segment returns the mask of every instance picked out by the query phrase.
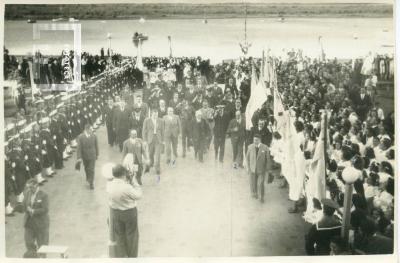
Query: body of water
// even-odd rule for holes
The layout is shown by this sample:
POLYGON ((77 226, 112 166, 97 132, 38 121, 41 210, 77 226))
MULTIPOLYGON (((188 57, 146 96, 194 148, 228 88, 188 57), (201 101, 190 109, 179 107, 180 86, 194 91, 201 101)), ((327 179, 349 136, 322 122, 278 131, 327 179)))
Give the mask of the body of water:
MULTIPOLYGON (((81 24, 82 51, 99 54, 101 47, 107 48, 110 44, 106 34, 111 33, 111 47, 114 51, 123 55, 136 55, 136 49, 132 42, 132 37, 135 31, 149 35, 149 40, 143 44, 143 55, 169 56, 168 36, 172 37, 172 48, 174 56, 196 56, 209 57, 214 63, 223 59, 236 58, 241 55, 239 44, 244 38, 244 19, 209 19, 206 25, 202 19, 173 19, 163 20, 148 20, 142 24, 137 20, 91 20, 75 22, 81 24)), ((350 58, 364 56, 369 52, 388 53, 393 53, 394 38, 393 19, 389 18, 288 18, 283 23, 274 18, 250 18, 247 23, 248 33, 248 41, 252 43, 249 54, 260 57, 263 49, 271 48, 271 53, 279 55, 285 49, 302 49, 304 54, 314 57, 319 55, 320 48, 318 39, 320 35, 322 42, 327 57, 350 58)), ((5 45, 11 54, 22 55, 32 53, 34 44, 45 54, 60 54, 66 44, 72 49, 73 45, 73 35, 71 31, 52 31, 42 32, 39 40, 33 40, 33 25, 24 21, 5 21, 5 45)), ((50 21, 38 21, 38 23, 55 23, 50 21)))

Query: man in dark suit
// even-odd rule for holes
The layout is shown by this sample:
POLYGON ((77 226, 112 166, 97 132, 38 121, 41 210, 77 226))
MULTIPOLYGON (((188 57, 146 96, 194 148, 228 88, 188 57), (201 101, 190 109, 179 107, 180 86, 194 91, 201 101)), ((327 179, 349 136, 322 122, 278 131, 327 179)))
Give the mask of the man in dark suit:
POLYGON ((366 92, 365 88, 361 88, 360 90, 360 94, 356 95, 354 99, 354 104, 355 110, 357 114, 363 122, 365 120, 369 111, 372 107, 372 103, 370 95, 366 94, 366 92))
POLYGON ((48 209, 49 205, 48 198, 47 194, 41 190, 40 191, 39 185, 36 179, 31 179, 27 181, 23 204, 25 212, 24 221, 25 234, 24 235, 26 248, 28 253, 36 254, 37 249, 38 249, 43 245, 49 245, 49 220, 48 209))
POLYGON ((115 136, 113 128, 113 122, 112 124, 113 119, 114 105, 114 103, 112 99, 110 99, 109 101, 108 99, 108 105, 105 107, 104 111, 105 121, 107 129, 108 144, 111 146, 113 146, 115 140, 115 136))
POLYGON ((126 105, 125 101, 122 100, 120 103, 120 107, 116 110, 113 121, 113 128, 115 132, 116 138, 116 142, 119 146, 121 153, 122 151, 123 143, 129 136, 129 126, 130 112, 126 105))
POLYGON ((253 198, 259 198, 262 203, 264 202, 264 190, 265 176, 270 173, 271 169, 271 159, 269 150, 267 146, 261 143, 261 139, 259 134, 254 135, 253 143, 249 147, 246 155, 246 159, 247 169, 250 176, 250 185, 251 191, 253 198))
POLYGON ((98 143, 96 135, 92 132, 92 126, 86 123, 84 132, 78 136, 77 159, 78 162, 83 162, 84 167, 85 169, 86 179, 89 184, 91 190, 95 189, 93 183, 94 182, 95 162, 97 160, 99 153, 98 143))
POLYGON ((164 143, 164 124, 162 119, 158 117, 158 109, 153 109, 151 113, 151 117, 144 120, 142 134, 144 142, 148 145, 149 154, 150 162, 150 166, 155 166, 156 172, 158 176, 158 180, 160 180, 160 159, 161 149, 164 143))
POLYGON ((215 114, 214 118, 215 122, 214 131, 214 141, 215 159, 222 163, 224 158, 224 154, 225 144, 226 133, 229 123, 229 117, 224 110, 224 106, 222 105, 218 105, 215 114))
POLYGON ((238 98, 239 94, 238 90, 235 83, 234 84, 234 80, 231 76, 228 81, 229 82, 225 84, 225 88, 224 93, 227 93, 228 89, 230 91, 234 99, 237 98, 238 98))
MULTIPOLYGON (((148 117, 149 113, 149 107, 147 103, 142 102, 142 97, 141 95, 137 95, 136 97, 136 101, 134 105, 134 110, 139 109, 140 113, 143 118, 144 119, 148 117)), ((137 129, 137 131, 139 135, 139 131, 137 129)), ((141 131, 140 132, 141 134, 141 131)))
POLYGON ((186 99, 185 98, 179 108, 179 113, 181 122, 182 132, 182 157, 185 158, 186 156, 186 151, 189 150, 190 146, 192 146, 192 131, 193 131, 192 127, 194 116, 194 110, 190 105, 186 99))
POLYGON ((209 129, 209 125, 207 123, 202 117, 201 111, 196 111, 195 116, 195 120, 193 121, 192 130, 192 137, 195 154, 195 158, 199 158, 197 159, 201 162, 203 162, 203 155, 206 145, 206 140, 210 133, 209 129))
POLYGON ((163 118, 166 114, 167 116, 167 109, 165 100, 161 99, 159 101, 158 116, 159 118, 163 118))
POLYGON ((214 83, 211 89, 212 96, 215 98, 218 103, 222 100, 224 96, 223 91, 221 87, 219 87, 217 82, 214 82, 214 83))
POLYGON ((245 121, 240 111, 236 111, 235 116, 235 118, 230 121, 228 128, 227 133, 230 134, 233 152, 233 165, 236 170, 239 167, 243 168, 243 147, 245 139, 245 134, 246 130, 245 121))
POLYGON ((135 108, 134 111, 131 116, 130 123, 130 127, 131 131, 133 129, 137 131, 137 136, 140 138, 142 138, 142 133, 143 125, 145 118, 145 117, 142 113, 140 108, 135 108))

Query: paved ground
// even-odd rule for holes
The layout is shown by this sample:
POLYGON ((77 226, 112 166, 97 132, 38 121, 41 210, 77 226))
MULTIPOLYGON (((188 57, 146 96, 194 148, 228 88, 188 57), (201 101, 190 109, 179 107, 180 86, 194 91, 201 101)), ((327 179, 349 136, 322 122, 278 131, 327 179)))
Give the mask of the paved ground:
MULTIPOLYGON (((138 204, 140 236, 139 257, 175 256, 269 256, 304 255, 304 234, 307 228, 300 214, 287 214, 288 205, 287 190, 278 189, 280 181, 276 180, 266 188, 266 202, 261 204, 250 197, 248 177, 243 170, 235 170, 231 168, 231 150, 230 141, 226 140, 226 151, 225 164, 215 163, 213 154, 209 153, 202 165, 193 159, 193 150, 186 159, 179 158, 175 168, 167 167, 163 160, 161 180, 158 184, 153 173, 144 176, 143 181, 144 198, 138 204)), ((120 162, 121 156, 117 148, 110 148, 106 141, 106 131, 103 126, 97 132, 100 143, 100 156, 96 166, 95 191, 90 191, 85 183, 83 171, 77 173, 74 169, 75 156, 65 163, 65 168, 42 187, 50 197, 50 244, 55 245, 65 245, 69 247, 69 258, 108 257, 107 198, 105 191, 106 180, 100 174, 102 165, 109 161, 120 162)), ((6 217, 6 252, 8 257, 21 257, 25 250, 22 224, 23 214, 18 213, 13 217, 6 217)))

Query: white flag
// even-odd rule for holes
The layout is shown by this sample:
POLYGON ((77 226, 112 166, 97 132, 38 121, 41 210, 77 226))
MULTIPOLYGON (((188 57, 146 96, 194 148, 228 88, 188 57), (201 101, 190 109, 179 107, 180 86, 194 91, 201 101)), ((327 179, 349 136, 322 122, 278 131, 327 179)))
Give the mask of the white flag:
POLYGON ((251 85, 251 93, 249 101, 247 105, 245 114, 246 118, 246 129, 249 130, 252 126, 252 124, 251 119, 255 111, 260 108, 267 99, 266 88, 264 81, 261 80, 259 81, 256 75, 254 68, 253 68, 252 72, 251 85))

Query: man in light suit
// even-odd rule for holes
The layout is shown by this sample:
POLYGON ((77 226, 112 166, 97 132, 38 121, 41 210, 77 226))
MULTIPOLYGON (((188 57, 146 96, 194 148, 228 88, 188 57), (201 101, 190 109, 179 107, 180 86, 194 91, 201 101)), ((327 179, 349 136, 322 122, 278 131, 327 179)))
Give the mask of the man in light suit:
POLYGON ((168 107, 167 111, 167 115, 163 117, 164 125, 164 134, 166 150, 167 164, 172 164, 170 165, 174 166, 176 161, 177 155, 177 151, 178 137, 180 133, 181 129, 181 125, 180 120, 178 116, 174 114, 174 110, 172 107, 168 107), (173 156, 174 154, 172 161, 171 158, 171 145, 172 146, 173 156))
POLYGON ((133 154, 133 165, 137 165, 136 168, 138 169, 134 169, 136 173, 136 177, 139 184, 142 185, 141 177, 142 175, 143 166, 144 162, 147 162, 148 156, 147 158, 147 154, 143 141, 139 138, 137 138, 137 132, 134 128, 130 132, 130 138, 125 141, 123 145, 123 159, 122 157, 123 161, 127 154, 133 154))
POLYGON ((49 220, 48 209, 49 205, 48 198, 47 194, 41 190, 40 190, 38 182, 36 179, 31 179, 27 181, 26 188, 24 196, 23 205, 25 212, 24 221, 25 235, 24 233, 25 243, 27 250, 26 254, 36 254, 37 249, 44 245, 48 245, 49 241, 49 220))
POLYGON ((85 129, 83 133, 79 135, 77 141, 78 141, 77 154, 77 162, 83 162, 84 167, 86 176, 86 179, 89 184, 91 190, 95 189, 93 183, 94 181, 95 163, 98 157, 99 153, 98 143, 96 135, 93 132, 92 126, 88 122, 85 126, 85 129))
POLYGON ((271 169, 271 161, 270 152, 267 146, 261 143, 261 139, 259 134, 255 134, 253 141, 254 143, 249 146, 246 156, 246 161, 248 172, 250 176, 250 185, 252 196, 257 199, 259 198, 262 203, 264 202, 264 188, 265 176, 270 173, 271 169))
POLYGON ((160 176, 160 160, 161 148, 164 143, 164 123, 162 119, 158 117, 158 109, 153 109, 151 113, 151 117, 145 119, 143 125, 142 136, 144 141, 148 146, 150 162, 150 166, 155 166, 156 172, 158 176, 158 180, 160 179, 159 174, 160 176))

